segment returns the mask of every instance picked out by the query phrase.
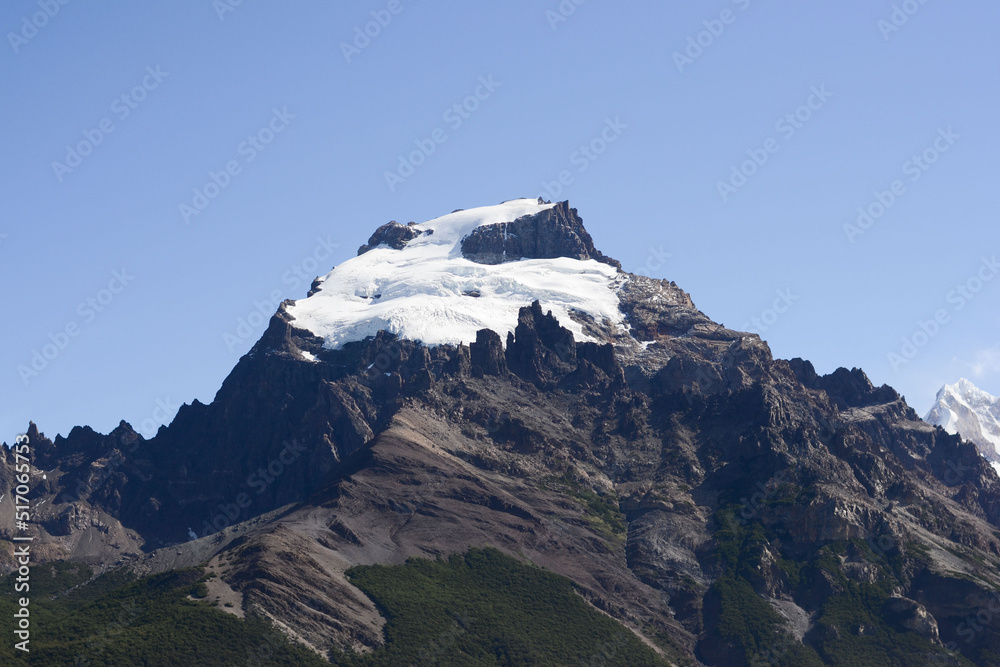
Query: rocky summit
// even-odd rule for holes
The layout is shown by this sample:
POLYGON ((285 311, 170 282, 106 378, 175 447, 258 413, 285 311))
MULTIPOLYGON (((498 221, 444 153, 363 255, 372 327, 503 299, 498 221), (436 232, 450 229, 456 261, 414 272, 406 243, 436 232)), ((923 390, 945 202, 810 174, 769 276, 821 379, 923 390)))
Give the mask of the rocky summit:
POLYGON ((938 392, 935 403, 924 418, 928 423, 939 425, 949 433, 957 434, 976 445, 981 454, 1000 472, 1000 398, 995 397, 979 388, 967 379, 963 378, 954 384, 945 386, 938 392))
MULTIPOLYGON (((714 323, 674 282, 631 274, 600 252, 570 204, 519 200, 409 225, 390 223, 378 229, 355 257, 315 281, 308 297, 282 304, 259 341, 237 364, 210 404, 187 404, 149 441, 124 422, 107 436, 81 426, 51 441, 31 424, 32 502, 41 531, 35 555, 53 564, 77 563, 93 574, 62 594, 69 609, 87 590, 110 591, 109 577, 124 577, 133 588, 197 575, 204 589, 183 603, 237 624, 264 623, 300 652, 279 664, 496 664, 853 665, 1000 664, 1000 479, 973 444, 923 421, 890 386, 875 387, 859 368, 819 375, 809 361, 775 359, 764 340, 714 323), (581 644, 603 636, 582 659, 554 639, 536 644, 496 629, 481 598, 510 618, 532 608, 530 627, 581 644), (405 628, 433 628, 402 663, 405 628), (423 603, 413 609, 397 596, 408 589, 423 603)), ((137 643, 155 622, 141 614, 118 634, 137 643)), ((4 449, 0 477, 6 489, 15 485, 15 455, 4 449)), ((1 503, 0 540, 12 540, 13 505, 1 503)), ((152 610, 160 596, 136 603, 152 610)))

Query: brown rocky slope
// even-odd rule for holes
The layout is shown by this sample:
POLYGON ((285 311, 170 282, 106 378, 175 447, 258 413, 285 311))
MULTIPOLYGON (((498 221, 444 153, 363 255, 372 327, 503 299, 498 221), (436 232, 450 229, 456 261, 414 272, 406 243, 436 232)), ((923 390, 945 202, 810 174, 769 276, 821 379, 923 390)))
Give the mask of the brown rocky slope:
MULTIPOLYGON (((874 387, 858 369, 819 376, 806 360, 774 360, 765 342, 714 323, 674 283, 628 274, 618 293, 631 330, 626 335, 602 322, 581 321, 602 343, 580 342, 537 304, 525 304, 513 336, 483 330, 471 345, 426 347, 385 334, 329 351, 280 308, 263 337, 237 365, 212 403, 184 406, 171 425, 146 442, 124 423, 107 437, 82 428, 52 442, 31 428, 35 468, 48 474, 35 493, 47 557, 82 559, 106 568, 125 561, 142 573, 210 561, 227 563, 224 581, 243 597, 243 607, 265 613, 292 636, 322 652, 335 646, 363 650, 383 641, 379 612, 342 574, 354 564, 401 563, 410 555, 441 556, 486 544, 569 577, 589 601, 654 643, 708 665, 742 665, 755 659, 779 662, 800 648, 827 664, 849 664, 849 656, 879 640, 889 657, 920 654, 925 662, 968 659, 983 665, 1000 653, 1000 632, 982 618, 1000 587, 1000 481, 973 446, 924 423, 892 388, 874 387), (774 613, 777 627, 741 629, 751 618, 774 613)), ((484 231, 469 250, 488 263, 529 249, 597 258, 575 211, 562 204, 557 215, 519 222, 519 231, 548 236, 512 249, 491 246, 500 237, 484 231)), ((12 478, 9 454, 0 464, 0 480, 12 478)))

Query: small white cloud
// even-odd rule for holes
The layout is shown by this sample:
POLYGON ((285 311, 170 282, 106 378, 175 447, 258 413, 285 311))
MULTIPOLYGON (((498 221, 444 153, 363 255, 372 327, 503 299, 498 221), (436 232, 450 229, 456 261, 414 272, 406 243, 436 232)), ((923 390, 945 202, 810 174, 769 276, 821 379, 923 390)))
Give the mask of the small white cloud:
POLYGON ((976 352, 971 361, 968 361, 956 358, 955 361, 957 361, 967 368, 974 377, 981 378, 987 375, 1000 373, 1000 345, 980 350, 976 352))

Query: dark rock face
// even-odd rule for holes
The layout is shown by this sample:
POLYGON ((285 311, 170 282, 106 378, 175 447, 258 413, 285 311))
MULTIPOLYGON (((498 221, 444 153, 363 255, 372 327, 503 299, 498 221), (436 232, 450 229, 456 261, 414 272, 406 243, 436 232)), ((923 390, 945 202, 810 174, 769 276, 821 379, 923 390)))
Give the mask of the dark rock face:
POLYGON ((897 596, 889 598, 883 606, 883 610, 888 622, 899 632, 914 632, 934 641, 939 641, 939 631, 936 619, 928 613, 927 609, 917 602, 906 598, 897 596))
MULTIPOLYGON (((894 657, 899 664, 926 664, 945 648, 983 665, 1000 652, 1000 630, 981 616, 1000 611, 1000 481, 973 445, 921 422, 895 390, 875 387, 858 368, 819 376, 809 362, 776 360, 760 337, 724 328, 697 310, 688 295, 670 282, 630 275, 618 293, 633 337, 603 334, 598 322, 583 327, 599 341, 580 341, 538 303, 525 304, 509 337, 483 329, 469 345, 426 347, 385 333, 330 351, 280 309, 255 347, 237 365, 211 404, 184 405, 171 425, 147 442, 124 423, 106 436, 81 427, 52 443, 32 425, 29 431, 39 481, 32 496, 43 531, 38 543, 40 558, 85 557, 109 564, 130 556, 149 569, 195 564, 223 553, 232 565, 231 584, 253 608, 323 647, 372 646, 382 639, 376 611, 341 575, 352 564, 399 562, 412 555, 438 557, 489 544, 571 578, 590 602, 650 637, 664 638, 678 655, 710 665, 750 664, 740 637, 720 635, 733 611, 781 609, 794 647, 829 662, 847 640, 900 633, 933 658, 894 657), (847 612, 863 602, 870 604, 856 619, 847 612)), ((14 473, 13 456, 0 455, 0 483, 10 489, 14 473)), ((495 237, 484 233, 477 253, 495 237)))
POLYGON ((593 259, 620 269, 621 265, 618 261, 607 257, 595 248, 592 238, 583 226, 582 220, 575 209, 570 209, 569 202, 565 201, 535 215, 522 217, 512 222, 480 226, 462 240, 462 252, 465 257, 478 263, 495 264, 523 259, 546 259, 562 257, 584 260, 593 259))
POLYGON ((876 389, 862 370, 855 367, 849 371, 845 368, 839 368, 830 375, 819 377, 810 362, 797 358, 788 361, 798 380, 810 388, 823 390, 840 408, 863 407, 892 402, 900 398, 897 392, 886 384, 876 389))
POLYGON ((380 245, 384 244, 393 249, 400 250, 411 240, 422 233, 411 226, 413 225, 403 225, 395 221, 391 221, 381 226, 372 234, 367 243, 359 247, 358 256, 380 245))
POLYGON ((554 365, 570 367, 576 360, 576 346, 572 333, 560 325, 550 312, 543 315, 539 301, 535 301, 530 308, 521 308, 515 333, 508 334, 507 343, 508 364, 512 371, 531 381, 547 384, 543 379, 546 369, 554 365))
POLYGON ((477 332, 477 340, 470 344, 471 366, 473 372, 477 372, 483 375, 504 375, 507 370, 507 365, 500 336, 491 330, 484 329, 477 332))

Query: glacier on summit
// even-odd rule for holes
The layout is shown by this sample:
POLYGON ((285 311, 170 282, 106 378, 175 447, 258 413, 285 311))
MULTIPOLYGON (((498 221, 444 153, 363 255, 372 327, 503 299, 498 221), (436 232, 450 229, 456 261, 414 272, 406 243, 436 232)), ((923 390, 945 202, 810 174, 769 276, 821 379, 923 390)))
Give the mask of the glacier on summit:
POLYGON ((360 341, 384 329, 400 337, 431 345, 468 343, 475 340, 477 330, 487 328, 503 336, 517 326, 519 309, 537 300, 581 341, 593 340, 573 317, 583 315, 599 323, 622 327, 626 326, 616 291, 627 278, 614 267, 596 260, 564 257, 510 261, 497 264, 481 264, 463 256, 462 240, 478 227, 508 222, 547 210, 557 205, 532 199, 517 199, 497 205, 458 211, 409 227, 416 235, 398 249, 382 244, 344 262, 319 279, 315 292, 287 307, 296 327, 305 329, 324 339, 324 348, 335 349, 350 341, 360 341))

